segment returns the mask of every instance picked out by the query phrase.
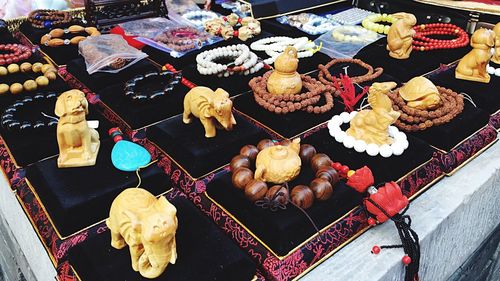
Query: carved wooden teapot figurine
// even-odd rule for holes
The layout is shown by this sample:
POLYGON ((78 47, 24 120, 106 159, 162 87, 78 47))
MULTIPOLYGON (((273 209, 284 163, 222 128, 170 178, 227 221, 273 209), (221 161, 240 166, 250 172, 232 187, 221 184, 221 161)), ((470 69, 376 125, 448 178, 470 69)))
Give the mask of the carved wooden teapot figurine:
POLYGON ((301 92, 302 86, 302 80, 299 73, 297 72, 298 64, 299 60, 298 59, 297 50, 293 47, 290 46, 285 49, 284 53, 283 53, 276 58, 274 65, 275 70, 273 72, 269 77, 267 83, 267 90, 272 94, 280 95, 287 94, 297 94, 301 92))
POLYGON ((424 77, 420 76, 419 77, 415 77, 408 81, 399 91, 400 96, 406 101, 408 106, 414 108, 424 110, 431 109, 431 110, 436 108, 440 105, 441 97, 437 88, 430 80, 424 77))
POLYGON ((301 163, 301 159, 299 155, 300 149, 300 139, 296 138, 287 146, 279 145, 268 147, 259 152, 256 158, 256 169, 254 179, 279 184, 293 180, 300 173, 301 163))

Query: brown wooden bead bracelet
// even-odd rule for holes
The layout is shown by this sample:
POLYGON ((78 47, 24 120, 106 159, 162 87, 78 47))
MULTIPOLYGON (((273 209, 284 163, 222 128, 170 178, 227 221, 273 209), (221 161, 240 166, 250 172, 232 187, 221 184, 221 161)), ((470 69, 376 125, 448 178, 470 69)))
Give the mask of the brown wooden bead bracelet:
POLYGON ((318 76, 319 81, 328 86, 335 87, 340 82, 339 78, 332 76, 329 70, 333 65, 343 63, 349 63, 356 64, 366 69, 367 69, 367 73, 363 75, 351 77, 349 76, 353 83, 360 83, 370 81, 380 76, 383 72, 383 68, 378 67, 374 70, 372 66, 366 63, 359 59, 343 58, 338 59, 334 59, 325 65, 320 64, 318 67, 319 71, 318 76))
POLYGON ((54 10, 46 9, 38 9, 40 10, 35 10, 29 13, 28 20, 34 28, 50 28, 57 27, 61 26, 70 22, 72 18, 69 12, 63 11, 54 10))

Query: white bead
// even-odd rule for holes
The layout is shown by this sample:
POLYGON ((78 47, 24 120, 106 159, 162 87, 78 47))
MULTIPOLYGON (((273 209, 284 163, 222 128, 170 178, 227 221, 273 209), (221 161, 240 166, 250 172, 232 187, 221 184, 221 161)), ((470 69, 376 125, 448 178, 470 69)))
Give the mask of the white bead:
POLYGON ((366 150, 367 154, 371 156, 376 156, 379 152, 379 146, 375 144, 372 143, 367 145, 366 150))
POLYGON ((362 140, 356 140, 354 144, 354 147, 355 151, 359 152, 361 153, 365 151, 367 146, 366 142, 362 140))
POLYGON ((495 71, 496 69, 495 68, 488 65, 487 67, 487 71, 488 73, 493 75, 494 73, 495 75, 495 71))
POLYGON ((382 157, 383 157, 387 158, 391 156, 392 154, 392 150, 390 146, 386 144, 385 144, 381 146, 380 145, 379 152, 382 157))
POLYGON ((341 131, 337 133, 334 137, 337 142, 342 143, 343 143, 343 142, 347 135, 344 131, 341 131))
POLYGON ((500 68, 498 68, 496 69, 494 74, 496 75, 494 76, 499 76, 500 78, 500 68))
POLYGON ((351 120, 357 115, 358 111, 353 111, 349 113, 351 120))
POLYGON ((407 149, 409 147, 409 143, 408 140, 402 140, 401 143, 404 149, 407 149))
POLYGON ((391 144, 391 148, 394 155, 398 156, 402 154, 403 154, 404 150, 405 150, 401 143, 399 142, 395 142, 392 146, 391 144))
POLYGON ((393 136, 396 141, 402 141, 407 140, 407 137, 405 133, 401 132, 398 131, 394 136, 393 136))
POLYGON ((336 126, 340 126, 344 123, 342 119, 339 115, 334 115, 336 116, 333 116, 331 120, 336 126))
POLYGON ((340 117, 344 123, 348 123, 351 119, 350 115, 348 114, 350 113, 344 112, 343 112, 339 115, 340 117))
POLYGON ((342 132, 341 128, 337 127, 331 127, 333 128, 329 129, 329 132, 331 136, 335 136, 341 132, 342 132))
POLYGON ((396 135, 399 131, 395 126, 389 126, 388 131, 389 135, 395 137, 396 135))
POLYGON ((343 142, 344 146, 347 148, 353 148, 355 140, 352 136, 347 135, 344 139, 343 142))

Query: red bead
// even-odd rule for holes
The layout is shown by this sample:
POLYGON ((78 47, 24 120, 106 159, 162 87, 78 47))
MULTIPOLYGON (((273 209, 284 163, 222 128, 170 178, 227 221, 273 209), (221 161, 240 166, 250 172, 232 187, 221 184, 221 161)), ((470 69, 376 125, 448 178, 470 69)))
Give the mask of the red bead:
POLYGON ((345 165, 341 166, 339 173, 340 172, 342 174, 347 174, 348 170, 349 172, 349 167, 345 165))
POLYGON ((235 30, 233 34, 234 34, 235 37, 238 37, 239 33, 238 30, 235 30))
POLYGON ((379 254, 381 250, 380 247, 376 246, 373 246, 372 250, 370 251, 374 254, 379 254))
POLYGON ((403 255, 402 261, 405 266, 410 264, 412 262, 411 258, 407 255, 405 255, 404 257, 403 255))
POLYGON ((369 217, 367 221, 368 223, 368 224, 372 226, 376 224, 376 220, 374 218, 370 217, 370 219, 369 217))
POLYGON ((333 164, 332 162, 332 168, 333 168, 339 172, 340 168, 341 170, 342 165, 338 162, 334 162, 333 164))

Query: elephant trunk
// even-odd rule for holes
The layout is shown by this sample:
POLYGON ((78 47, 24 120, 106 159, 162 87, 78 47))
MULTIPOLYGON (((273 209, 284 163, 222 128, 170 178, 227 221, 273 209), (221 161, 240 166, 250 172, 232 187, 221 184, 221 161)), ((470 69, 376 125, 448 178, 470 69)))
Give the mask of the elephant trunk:
POLYGON ((145 251, 139 259, 139 265, 138 263, 140 273, 143 277, 152 279, 157 277, 161 275, 169 263, 170 255, 167 254, 168 250, 164 247, 158 247, 158 245, 151 247, 147 247, 147 245, 143 245, 145 246, 145 251))

